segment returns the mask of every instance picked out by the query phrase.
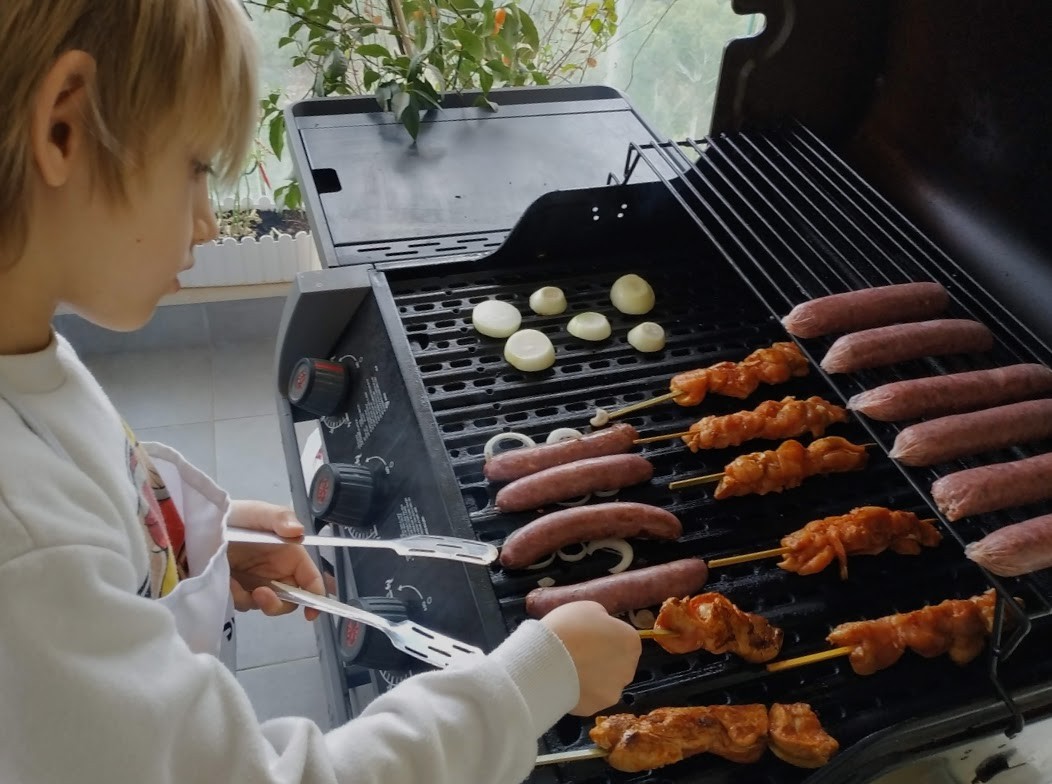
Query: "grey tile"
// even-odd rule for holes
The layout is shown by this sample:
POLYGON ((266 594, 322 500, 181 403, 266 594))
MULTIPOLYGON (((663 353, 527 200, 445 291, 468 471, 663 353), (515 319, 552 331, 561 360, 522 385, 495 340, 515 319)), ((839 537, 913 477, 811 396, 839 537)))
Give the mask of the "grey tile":
POLYGON ((178 451, 199 469, 211 477, 216 477, 216 464, 214 426, 212 422, 197 423, 153 428, 140 428, 135 431, 140 441, 156 441, 170 446, 178 451))
POLYGON ((261 416, 215 421, 217 469, 217 482, 228 491, 233 498, 255 499, 286 505, 290 505, 291 497, 276 415, 261 416))
POLYGON ((76 315, 66 314, 55 317, 54 322, 56 330, 65 336, 81 356, 96 354, 110 354, 119 352, 192 348, 209 346, 209 337, 204 307, 198 304, 159 306, 150 322, 141 329, 127 333, 115 332, 96 326, 76 315))
POLYGON ((301 716, 314 720, 324 732, 330 728, 321 669, 318 658, 310 658, 238 671, 237 676, 250 699, 260 721, 285 716, 301 716))
POLYGON ((285 297, 266 297, 268 298, 246 299, 208 303, 204 305, 212 343, 217 346, 232 343, 260 341, 265 340, 276 341, 277 331, 285 301, 285 297))
POLYGON ((304 618, 302 609, 297 608, 294 612, 278 617, 269 617, 259 612, 239 613, 237 619, 237 666, 239 670, 318 656, 318 647, 313 624, 304 618))
POLYGON ((212 375, 210 350, 205 348, 153 351, 137 351, 118 354, 102 354, 86 357, 85 361, 118 409, 131 426, 136 429, 212 421, 213 416, 212 401, 212 375))
POLYGON ((212 350, 212 362, 214 403, 214 417, 218 420, 276 413, 276 378, 274 374, 274 342, 270 340, 236 344, 223 344, 212 350))

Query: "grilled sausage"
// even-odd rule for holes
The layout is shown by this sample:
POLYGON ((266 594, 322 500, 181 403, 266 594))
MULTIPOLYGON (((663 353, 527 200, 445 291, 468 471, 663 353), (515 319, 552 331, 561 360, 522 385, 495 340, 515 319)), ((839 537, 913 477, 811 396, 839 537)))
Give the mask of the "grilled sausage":
POLYGON ((1041 399, 991 408, 971 413, 952 415, 915 424, 903 429, 896 438, 890 456, 907 465, 926 466, 965 456, 1009 447, 1022 443, 1041 440, 1052 437, 1052 399, 1041 399))
POLYGON ((1052 513, 1005 527, 991 533, 979 541, 968 544, 964 550, 967 557, 996 575, 1008 577, 1029 573, 1052 566, 1052 513))
POLYGON ((549 468, 518 479, 502 488, 496 495, 496 506, 500 512, 512 512, 536 509, 552 503, 580 497, 598 491, 609 491, 649 481, 653 474, 653 465, 639 454, 619 454, 581 460, 549 468))
POLYGON ((533 589, 526 597, 526 611, 531 617, 540 618, 557 607, 574 601, 589 600, 601 603, 611 615, 661 604, 666 598, 687 596, 698 591, 707 582, 708 570, 703 559, 689 558, 663 564, 603 577, 570 586, 557 586, 533 589))
POLYGON ((949 304, 949 294, 941 284, 928 282, 884 286, 821 297, 798 305, 781 321, 789 333, 802 338, 811 338, 839 332, 850 332, 902 322, 916 321, 942 314, 949 304))
POLYGON ((844 335, 834 342, 820 364, 828 373, 843 373, 887 365, 928 356, 989 351, 993 346, 994 338, 989 329, 977 321, 965 319, 944 319, 880 327, 844 335))
POLYGON ((682 535, 682 525, 676 516, 661 508, 641 503, 617 502, 563 509, 540 517, 510 535, 501 549, 500 561, 503 566, 510 569, 521 569, 570 544, 610 537, 618 538, 637 537, 674 540, 682 535))
POLYGON ((487 479, 496 482, 514 480, 547 468, 583 459, 627 452, 632 448, 634 440, 639 436, 633 425, 618 423, 607 429, 587 434, 579 438, 512 450, 495 455, 484 464, 483 472, 487 479))
POLYGON ((1052 452, 1042 455, 1015 461, 984 466, 953 473, 936 480, 931 487, 932 496, 941 511, 953 522, 965 517, 1052 499, 1052 452))
POLYGON ((896 421, 908 419, 925 418, 979 409, 1029 398, 1052 391, 1052 369, 1039 364, 1018 364, 1005 367, 889 383, 853 396, 846 406, 878 421, 896 421))

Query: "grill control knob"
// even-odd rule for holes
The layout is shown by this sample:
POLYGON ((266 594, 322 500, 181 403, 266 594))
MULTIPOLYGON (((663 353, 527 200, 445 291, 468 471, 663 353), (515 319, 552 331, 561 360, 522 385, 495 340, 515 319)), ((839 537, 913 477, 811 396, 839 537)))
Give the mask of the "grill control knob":
POLYGON ((319 417, 337 415, 344 410, 350 387, 350 371, 344 363, 321 359, 303 358, 296 363, 289 379, 287 394, 289 402, 303 410, 319 417))
POLYGON ((372 470, 363 466, 341 463, 325 463, 316 471, 311 484, 309 502, 311 514, 322 522, 354 527, 369 527, 373 525, 380 494, 376 493, 376 476, 372 470))
MULTIPOLYGON (((398 671, 408 669, 415 660, 397 649, 381 631, 345 618, 340 621, 338 629, 338 641, 339 653, 345 665, 355 665, 366 668, 398 671)), ((346 604, 380 615, 394 624, 408 619, 406 604, 398 599, 387 597, 363 597, 350 600, 346 604)))

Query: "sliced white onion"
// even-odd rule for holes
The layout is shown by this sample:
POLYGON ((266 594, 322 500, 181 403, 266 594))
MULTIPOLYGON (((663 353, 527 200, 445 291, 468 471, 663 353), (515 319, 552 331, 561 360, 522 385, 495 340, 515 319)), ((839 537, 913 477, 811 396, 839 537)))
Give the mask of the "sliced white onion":
POLYGON ((609 424, 610 418, 609 413, 604 409, 597 408, 595 414, 589 423, 593 428, 601 428, 609 424))
POLYGON ((624 539, 607 538, 593 541, 588 543, 586 550, 589 555, 593 554, 602 549, 620 554, 621 560, 607 571, 611 574, 616 574, 625 571, 630 565, 634 557, 634 552, 632 546, 624 539))
POLYGON ((545 286, 532 293, 528 302, 532 310, 539 315, 547 316, 562 314, 567 308, 567 303, 564 293, 560 288, 553 286, 545 286))
POLYGON ((577 430, 570 428, 557 428, 550 433, 546 440, 547 445, 563 441, 582 438, 582 434, 577 430))
POLYGON ((588 494, 577 499, 573 499, 565 501, 558 502, 558 505, 568 507, 572 507, 581 506, 591 500, 591 494, 588 494))
POLYGON ((557 554, 560 559, 567 562, 576 562, 581 560, 591 553, 587 545, 581 543, 579 545, 580 549, 576 552, 567 552, 565 548, 558 550, 557 554))
POLYGON ((643 353, 649 353, 661 351, 665 347, 666 341, 665 329, 655 322, 643 322, 632 328, 628 334, 628 341, 631 346, 643 353))
POLYGON ((656 617, 652 611, 648 609, 642 609, 640 610, 634 610, 629 612, 629 617, 632 624, 638 629, 652 629, 656 621, 656 617))
POLYGON ((510 303, 499 300, 487 300, 477 304, 472 310, 472 323, 475 329, 482 334, 490 337, 501 338, 509 337, 520 328, 522 317, 518 310, 510 303))
POLYGON ((617 279, 611 289, 610 298, 614 307, 625 314, 634 315, 642 315, 653 309, 655 302, 654 291, 648 282, 636 274, 627 274, 617 279))
POLYGON ((536 582, 539 587, 550 587, 555 585, 555 580, 550 577, 543 577, 536 582))
POLYGON ((605 498, 611 497, 616 495, 619 493, 619 489, 609 490, 595 491, 594 495, 598 497, 605 498))
POLYGON ((538 570, 546 568, 552 564, 556 558, 556 554, 553 554, 539 562, 526 567, 527 570, 538 570))
POLYGON ((536 445, 533 439, 523 434, 515 432, 507 432, 497 434, 487 441, 484 447, 484 457, 487 462, 494 456, 496 446, 503 441, 514 441, 525 447, 531 447, 536 445))
POLYGON ((551 340, 542 332, 530 329, 517 331, 509 337, 505 346, 504 356, 507 361, 517 369, 527 372, 541 371, 551 367, 555 361, 555 351, 551 340))
POLYGON ((609 322, 605 315, 597 312, 585 312, 575 315, 568 324, 567 331, 574 337, 589 341, 603 341, 611 336, 611 328, 609 322))

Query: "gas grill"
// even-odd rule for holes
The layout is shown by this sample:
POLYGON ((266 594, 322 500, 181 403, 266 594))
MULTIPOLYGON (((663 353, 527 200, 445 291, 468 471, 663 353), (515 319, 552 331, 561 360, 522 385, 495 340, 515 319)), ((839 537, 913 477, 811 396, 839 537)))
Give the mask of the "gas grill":
MULTIPOLYGON (((995 332, 996 346, 990 354, 929 359, 843 376, 826 376, 817 365, 832 339, 799 341, 813 366, 810 375, 739 401, 713 397, 697 408, 657 405, 629 418, 643 436, 683 430, 701 415, 737 411, 771 397, 820 395, 836 402, 891 380, 1025 362, 1052 364, 1052 327, 1033 315, 1034 287, 991 281, 990 261, 953 249, 904 182, 886 188, 909 213, 896 208, 845 156, 877 172, 882 145, 858 92, 838 115, 827 101, 856 82, 902 73, 870 32, 853 65, 824 87, 825 103, 772 89, 772 80, 789 80, 815 66, 795 56, 804 48, 849 56, 844 47, 820 47, 825 39, 863 36, 867 24, 895 38, 920 12, 911 4, 864 3, 856 19, 825 2, 771 7, 763 36, 728 47, 711 137, 674 144, 653 133, 628 143, 624 162, 601 187, 551 192, 535 200, 497 249, 464 253, 466 245, 371 243, 366 259, 339 246, 336 208, 303 129, 326 126, 317 116, 340 111, 339 101, 293 109, 289 124, 315 231, 331 268, 301 276, 286 308, 278 354, 283 435, 298 512, 309 518, 293 423, 320 417, 326 461, 344 468, 337 498, 352 525, 331 529, 332 535, 386 538, 424 532, 500 542, 535 514, 498 514, 482 470, 484 444, 500 432, 518 431, 540 442, 556 427, 584 429, 595 407, 616 408, 662 393, 675 372, 743 356, 787 336, 778 321, 794 304, 829 293, 912 280, 938 280, 952 293, 952 317, 978 318, 995 332), (513 302, 523 314, 523 328, 540 329, 556 344, 557 364, 540 374, 517 372, 503 360, 503 342, 474 332, 470 309, 490 297, 513 302), (644 275, 658 296, 649 318, 667 327, 668 346, 656 355, 639 354, 627 344, 626 333, 638 321, 611 308, 608 287, 627 271, 644 275), (610 318, 614 336, 599 344, 583 344, 564 331, 570 313, 598 309, 610 318), (564 317, 536 317, 525 303, 542 284, 562 287, 570 304, 564 317), (769 45, 781 35, 791 68, 761 79, 778 62, 769 45), (346 373, 350 392, 334 396, 328 383, 346 373), (753 109, 756 96, 771 96, 776 113, 753 109), (750 50, 760 65, 748 70, 750 50)), ((917 556, 855 557, 846 582, 832 570, 806 578, 762 561, 713 571, 708 586, 786 630, 783 658, 821 650, 830 626, 997 589, 997 627, 987 653, 965 668, 908 654, 893 668, 859 678, 843 658, 772 675, 729 654, 669 655, 650 642, 618 709, 639 713, 670 706, 808 701, 842 747, 831 763, 818 771, 796 770, 770 756, 745 769, 706 754, 646 775, 621 774, 594 760, 538 770, 530 781, 584 784, 683 782, 864 782, 914 757, 1020 727, 1052 713, 1051 576, 1046 572, 998 581, 963 557, 963 545, 1009 522, 1052 511, 1041 505, 947 524, 927 494, 934 478, 965 467, 1049 451, 1052 443, 1035 444, 925 469, 906 469, 885 456, 901 426, 856 417, 831 433, 874 445, 866 470, 814 479, 786 493, 714 501, 706 488, 670 492, 670 480, 720 471, 734 456, 769 444, 691 454, 677 441, 646 445, 641 451, 656 467, 650 484, 622 490, 616 498, 667 507, 684 522, 684 535, 677 543, 635 542, 632 569, 696 555, 707 559, 773 547, 783 535, 815 519, 869 504, 908 509, 939 519, 944 543, 917 556)), ((334 592, 491 650, 525 618, 524 596, 541 581, 569 584, 603 575, 617 560, 607 552, 522 572, 395 556, 383 551, 336 550, 324 560, 334 592)), ((418 669, 362 628, 322 625, 322 651, 337 721, 418 669)), ((945 41, 978 18, 995 30, 1020 22, 1017 14, 993 21, 990 9, 926 1, 924 13, 941 12, 945 41)), ((542 739, 543 752, 587 747, 589 721, 566 716, 542 739)), ((1044 280, 1042 266, 1015 280, 1044 280)), ((1010 45, 1030 52, 1023 32, 1010 45)))

